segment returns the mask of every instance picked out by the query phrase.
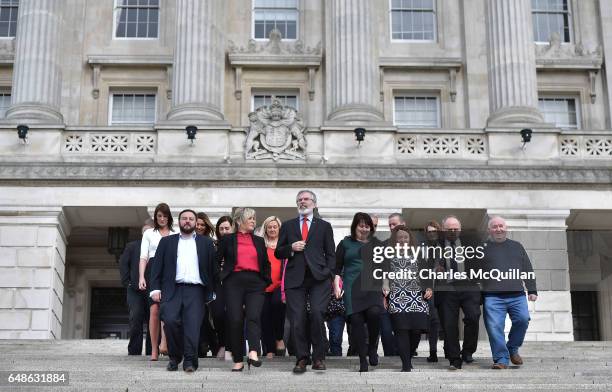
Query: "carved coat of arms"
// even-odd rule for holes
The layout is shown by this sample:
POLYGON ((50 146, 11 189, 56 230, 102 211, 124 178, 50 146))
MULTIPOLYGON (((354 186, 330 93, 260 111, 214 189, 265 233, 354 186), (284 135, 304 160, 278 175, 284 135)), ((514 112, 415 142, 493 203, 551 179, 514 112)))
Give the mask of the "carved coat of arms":
POLYGON ((305 127, 299 114, 294 108, 282 105, 280 101, 274 100, 271 105, 261 107, 249 114, 250 125, 248 129, 245 145, 245 159, 271 159, 275 161, 282 159, 295 160, 300 159, 304 160, 306 151, 305 127))

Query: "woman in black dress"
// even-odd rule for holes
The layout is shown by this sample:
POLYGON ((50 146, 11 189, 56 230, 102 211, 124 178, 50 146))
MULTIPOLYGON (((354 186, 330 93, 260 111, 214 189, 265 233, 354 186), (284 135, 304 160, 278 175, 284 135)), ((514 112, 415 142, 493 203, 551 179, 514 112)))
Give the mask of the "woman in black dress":
MULTIPOLYGON (((428 327, 429 306, 427 300, 433 295, 431 280, 420 279, 419 272, 427 267, 409 252, 408 257, 394 257, 388 261, 388 269, 392 272, 410 272, 403 279, 385 280, 383 284, 383 292, 385 296, 385 304, 390 314, 394 332, 398 345, 398 349, 402 363, 402 372, 410 372, 412 368, 411 360, 412 358, 411 335, 426 331, 428 327)), ((389 245, 395 247, 398 243, 401 247, 405 244, 416 247, 416 240, 407 227, 400 225, 393 229, 389 245)))
POLYGON ((336 250, 336 267, 334 285, 334 295, 339 299, 344 295, 344 303, 348 320, 351 326, 352 341, 358 352, 360 359, 360 372, 368 372, 368 359, 371 366, 379 365, 377 352, 380 327, 380 315, 383 310, 382 281, 374 281, 372 272, 374 268, 373 257, 373 250, 375 246, 382 246, 381 242, 373 236, 374 226, 371 218, 367 213, 357 212, 354 217, 351 226, 351 235, 344 238, 339 244, 336 250), (366 334, 365 323, 367 323, 368 343, 366 346, 366 334), (344 292, 340 286, 342 279, 344 292))

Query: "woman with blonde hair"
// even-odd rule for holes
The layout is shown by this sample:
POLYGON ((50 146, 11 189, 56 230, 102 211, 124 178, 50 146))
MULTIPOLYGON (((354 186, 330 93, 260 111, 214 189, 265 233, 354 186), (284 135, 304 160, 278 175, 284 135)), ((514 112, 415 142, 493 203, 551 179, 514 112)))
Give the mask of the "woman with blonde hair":
POLYGON ((285 345, 283 341, 285 314, 285 305, 282 301, 281 294, 281 281, 284 262, 276 258, 274 254, 276 247, 281 226, 281 222, 279 218, 275 216, 270 216, 262 223, 262 233, 266 246, 268 258, 270 265, 272 283, 265 290, 265 299, 262 314, 262 341, 267 358, 285 355, 285 345))
POLYGON ((242 371, 244 358, 244 321, 246 317, 247 338, 249 349, 247 361, 248 366, 260 367, 262 363, 258 356, 260 351, 261 329, 261 312, 265 298, 265 289, 271 283, 269 263, 264 239, 253 234, 256 224, 255 210, 249 208, 237 208, 233 219, 237 229, 235 233, 229 234, 221 238, 218 244, 217 253, 218 264, 224 263, 219 275, 223 288, 227 314, 229 346, 231 350, 234 364, 232 371, 242 371))

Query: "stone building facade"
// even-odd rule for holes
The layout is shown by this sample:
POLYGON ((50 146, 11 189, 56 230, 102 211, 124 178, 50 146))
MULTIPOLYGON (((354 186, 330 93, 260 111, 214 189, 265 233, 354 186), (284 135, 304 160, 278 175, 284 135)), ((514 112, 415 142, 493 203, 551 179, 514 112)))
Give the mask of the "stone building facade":
POLYGON ((296 190, 310 187, 318 193, 320 214, 333 224, 337 242, 348 233, 352 215, 359 210, 378 214, 383 233, 387 214, 400 211, 414 229, 452 212, 461 218, 465 228, 482 229, 488 215, 506 216, 513 236, 526 245, 536 270, 541 298, 531 306, 532 316, 528 340, 612 339, 612 239, 612 78, 612 0, 62 0, 13 0, 0 3, 0 185, 0 338, 95 338, 97 290, 120 286, 116 261, 106 249, 108 227, 131 227, 131 239, 157 202, 167 201, 175 211, 188 207, 207 212, 213 221, 240 206, 255 206, 260 221, 269 214, 292 217, 296 190), (520 130, 532 129, 531 141, 524 144, 520 130), (27 125, 26 140, 17 136, 17 125, 27 125), (364 141, 356 142, 355 128, 366 129, 364 141), (186 138, 189 125, 198 128, 194 139, 186 138))

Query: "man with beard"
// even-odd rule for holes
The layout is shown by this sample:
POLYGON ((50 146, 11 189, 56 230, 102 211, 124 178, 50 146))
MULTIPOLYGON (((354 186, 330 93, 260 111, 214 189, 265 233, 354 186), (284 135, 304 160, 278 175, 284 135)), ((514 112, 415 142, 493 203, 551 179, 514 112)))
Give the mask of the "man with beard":
POLYGON ((279 259, 287 259, 284 283, 288 316, 294 341, 297 361, 293 370, 295 374, 305 372, 309 354, 308 336, 307 329, 310 323, 310 339, 313 349, 313 370, 325 370, 325 355, 327 348, 324 324, 324 315, 327 309, 331 293, 331 282, 335 265, 335 247, 332 228, 329 223, 315 216, 314 211, 317 205, 316 195, 311 190, 303 190, 297 193, 296 201, 299 216, 284 223, 281 227, 275 255, 279 259), (306 304, 308 299, 310 304, 310 316, 308 318, 306 304))
POLYGON ((204 303, 214 298, 215 252, 213 241, 209 237, 197 236, 195 232, 196 214, 193 210, 186 209, 179 214, 180 234, 170 235, 161 239, 158 246, 152 272, 150 297, 156 302, 161 302, 160 312, 166 335, 170 360, 167 367, 168 371, 178 371, 178 365, 182 360, 184 371, 190 373, 198 368, 198 354, 199 334, 203 318, 204 303))
POLYGON ((454 216, 447 216, 442 223, 444 237, 440 243, 444 251, 443 258, 438 270, 449 273, 448 278, 444 280, 436 280, 436 301, 439 301, 439 308, 441 312, 441 319, 445 333, 445 349, 450 365, 449 370, 461 369, 463 361, 468 364, 475 362, 472 356, 477 349, 481 296, 479 284, 469 278, 469 270, 475 268, 475 260, 468 258, 463 251, 469 243, 467 239, 461 238, 461 224, 458 218, 454 216), (460 347, 459 338, 459 309, 463 310, 464 335, 463 348, 460 347), (458 274, 465 273, 468 278, 461 278, 458 274))

